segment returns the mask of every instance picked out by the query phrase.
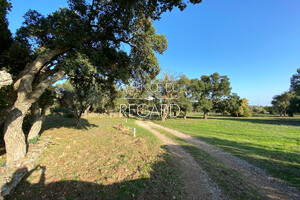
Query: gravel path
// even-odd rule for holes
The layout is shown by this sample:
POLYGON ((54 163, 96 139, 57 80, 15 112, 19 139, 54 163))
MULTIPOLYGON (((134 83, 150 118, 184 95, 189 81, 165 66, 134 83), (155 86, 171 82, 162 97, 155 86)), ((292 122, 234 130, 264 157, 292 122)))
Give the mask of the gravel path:
POLYGON ((195 199, 199 200, 201 199, 206 200, 211 199, 215 200, 222 199, 228 199, 220 193, 221 191, 216 184, 213 183, 209 178, 207 174, 201 167, 194 159, 191 155, 178 145, 175 142, 158 131, 153 129, 146 123, 142 121, 136 120, 136 124, 153 133, 156 137, 160 139, 164 146, 171 154, 174 159, 174 161, 179 168, 182 177, 185 183, 186 187, 185 189, 188 191, 188 199, 195 199))
POLYGON ((161 129, 173 134, 189 143, 194 145, 200 148, 219 160, 226 166, 231 169, 235 170, 246 180, 256 187, 261 194, 263 196, 267 199, 273 199, 296 200, 300 200, 300 193, 296 189, 289 186, 283 181, 270 176, 266 172, 261 169, 256 167, 249 163, 226 152, 221 149, 200 140, 178 131, 156 124, 152 122, 146 122, 150 128, 151 127, 161 129))

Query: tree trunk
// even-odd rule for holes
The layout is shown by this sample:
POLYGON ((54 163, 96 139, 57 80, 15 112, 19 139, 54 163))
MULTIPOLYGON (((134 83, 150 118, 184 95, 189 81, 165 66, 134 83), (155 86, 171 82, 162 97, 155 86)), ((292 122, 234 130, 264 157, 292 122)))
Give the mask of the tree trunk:
POLYGON ((91 106, 89 105, 85 110, 83 115, 86 116, 88 116, 89 111, 91 106))
POLYGON ((38 102, 35 102, 32 106, 32 113, 34 120, 33 124, 30 130, 28 135, 27 140, 28 141, 37 137, 39 134, 41 130, 42 126, 42 124, 45 118, 45 114, 46 108, 42 108, 42 112, 40 112, 40 108, 39 107, 38 102))
POLYGON ((77 120, 76 127, 80 127, 81 125, 81 118, 82 114, 81 111, 77 117, 77 120))
POLYGON ((45 90, 50 85, 54 83, 60 79, 64 76, 65 72, 54 67, 54 69, 50 69, 42 74, 37 75, 40 71, 50 60, 56 56, 65 52, 71 48, 69 47, 65 48, 51 49, 42 48, 40 55, 36 59, 29 63, 26 68, 20 73, 13 85, 14 90, 17 94, 17 97, 12 108, 7 115, 7 117, 4 123, 4 138, 7 158, 6 159, 8 164, 12 162, 16 161, 24 157, 26 153, 26 147, 25 136, 22 129, 23 120, 27 112, 30 108, 32 104, 38 100, 45 90), (33 84, 34 80, 38 81, 34 84, 36 88, 33 88, 33 84))
POLYGON ((183 116, 184 120, 186 120, 187 116, 187 112, 184 112, 184 118, 183 116))
POLYGON ((203 119, 207 119, 208 117, 208 113, 205 112, 203 118, 203 119))
POLYGON ((166 109, 164 108, 161 114, 161 119, 162 121, 166 121, 166 118, 168 113, 168 109, 166 109))
POLYGON ((166 115, 163 114, 161 118, 162 121, 165 121, 166 119, 166 115))
POLYGON ((22 79, 18 85, 18 96, 11 111, 8 114, 4 124, 4 137, 5 145, 6 149, 7 159, 6 158, 8 164, 12 162, 16 161, 24 157, 26 153, 26 147, 25 136, 22 129, 23 120, 26 114, 34 102, 38 100, 48 86, 60 79, 64 76, 64 71, 60 71, 50 78, 44 80, 39 83, 34 91, 32 91, 32 83, 34 76, 31 74, 27 75, 22 79))
POLYGON ((10 111, 4 124, 4 137, 6 152, 7 157, 6 158, 8 164, 24 157, 26 153, 26 147, 25 136, 22 129, 23 120, 26 114, 29 109, 31 104, 28 102, 19 102, 17 101, 12 111, 10 111))
POLYGON ((0 88, 4 86, 7 86, 12 84, 13 82, 13 80, 10 74, 4 71, 0 71, 0 88))

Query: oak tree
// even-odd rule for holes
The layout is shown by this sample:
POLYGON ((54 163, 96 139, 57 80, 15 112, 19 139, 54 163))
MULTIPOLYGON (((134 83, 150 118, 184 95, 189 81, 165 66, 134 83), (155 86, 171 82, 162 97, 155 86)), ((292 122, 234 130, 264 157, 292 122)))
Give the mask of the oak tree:
MULTIPOLYGON (((48 87, 63 77, 68 73, 76 70, 77 66, 67 64, 78 59, 78 55, 84 55, 93 65, 98 67, 99 72, 103 77, 107 77, 111 73, 117 73, 129 72, 132 77, 142 79, 144 74, 154 74, 158 71, 149 58, 153 57, 153 51, 158 51, 156 42, 144 47, 142 43, 134 43, 136 37, 144 38, 144 34, 133 35, 141 29, 147 29, 151 27, 149 19, 158 20, 162 13, 177 7, 182 10, 187 6, 185 2, 178 0, 171 1, 159 0, 93 0, 89 1, 83 0, 68 0, 68 8, 62 8, 46 16, 44 16, 37 11, 31 10, 26 13, 23 25, 17 32, 13 43, 3 57, 8 58, 0 68, 9 68, 10 71, 16 71, 21 70, 14 76, 13 88, 12 92, 16 95, 11 107, 8 110, 4 124, 4 137, 8 163, 22 158, 26 153, 26 148, 25 137, 21 127, 26 113, 31 108, 32 104, 38 100, 48 87), (111 50, 121 54, 120 47, 123 43, 131 46, 131 51, 130 55, 126 55, 133 63, 122 68, 120 63, 113 59, 105 58, 101 55, 107 50, 111 50), (19 50, 24 59, 17 60, 11 54, 18 52, 13 49, 19 50), (106 62, 113 62, 114 64, 105 66, 106 62), (139 59, 141 54, 144 59, 139 59)), ((191 0, 190 2, 194 4, 202 2, 200 0, 191 0)))

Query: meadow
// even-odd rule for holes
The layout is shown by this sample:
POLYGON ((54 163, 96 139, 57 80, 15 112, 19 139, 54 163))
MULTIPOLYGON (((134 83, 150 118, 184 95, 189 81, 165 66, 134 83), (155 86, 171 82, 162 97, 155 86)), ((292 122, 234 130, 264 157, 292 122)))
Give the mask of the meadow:
POLYGON ((272 175, 281 179, 285 180, 300 190, 300 118, 257 117, 247 118, 238 118, 217 116, 213 116, 206 120, 202 119, 201 118, 200 114, 194 114, 186 120, 179 118, 168 119, 164 122, 157 120, 155 122, 164 126, 175 129, 216 146, 221 148, 265 170, 272 175))

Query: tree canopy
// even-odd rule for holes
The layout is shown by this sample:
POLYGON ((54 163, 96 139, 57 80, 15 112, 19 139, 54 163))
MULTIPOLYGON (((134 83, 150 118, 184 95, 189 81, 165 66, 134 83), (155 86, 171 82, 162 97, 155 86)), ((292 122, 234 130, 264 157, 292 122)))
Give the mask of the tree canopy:
MULTIPOLYGON (((46 16, 35 10, 30 10, 24 15, 25 20, 22 27, 17 31, 13 39, 7 27, 7 21, 5 17, 11 6, 6 0, 1 0, 0 20, 1 30, 1 42, 5 40, 7 45, 3 51, 1 48, 0 62, 1 68, 11 73, 14 79, 13 86, 11 90, 12 95, 10 108, 7 108, 7 113, 4 125, 5 139, 8 162, 22 158, 26 152, 25 138, 21 126, 26 113, 34 103, 38 100, 48 87, 65 76, 71 76, 78 71, 79 67, 87 71, 95 69, 96 73, 90 73, 96 75, 95 79, 100 82, 110 81, 115 83, 120 82, 125 82, 131 79, 141 82, 148 81, 159 73, 159 66, 154 53, 163 53, 167 47, 165 36, 157 34, 151 22, 160 18, 162 13, 177 7, 182 10, 186 7, 186 3, 180 0, 167 1, 163 0, 130 0, 126 1, 118 0, 68 0, 68 7, 62 8, 46 16), (131 47, 129 54, 121 50, 123 43, 131 47)), ((191 0, 190 3, 196 4, 202 0, 191 0)))

